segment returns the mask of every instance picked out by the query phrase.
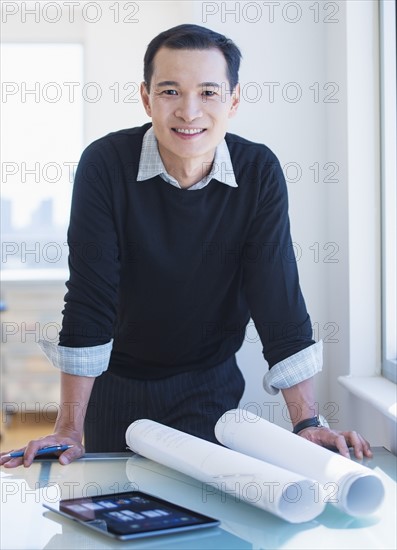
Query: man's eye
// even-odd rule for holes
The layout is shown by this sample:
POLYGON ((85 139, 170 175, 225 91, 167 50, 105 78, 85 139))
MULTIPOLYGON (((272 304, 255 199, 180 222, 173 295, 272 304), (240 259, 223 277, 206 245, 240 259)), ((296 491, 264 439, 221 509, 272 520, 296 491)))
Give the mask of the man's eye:
POLYGON ((213 90, 204 90, 203 93, 205 96, 210 97, 217 95, 215 94, 217 93, 213 90))
POLYGON ((162 93, 166 95, 177 95, 177 91, 173 89, 168 89, 170 90, 164 90, 162 93))

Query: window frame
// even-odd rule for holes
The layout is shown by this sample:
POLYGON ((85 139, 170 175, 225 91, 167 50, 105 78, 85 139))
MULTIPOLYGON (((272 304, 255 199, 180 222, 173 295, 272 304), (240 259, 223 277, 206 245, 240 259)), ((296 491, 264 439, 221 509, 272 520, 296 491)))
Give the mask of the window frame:
POLYGON ((397 176, 395 152, 397 147, 396 132, 396 124, 397 120, 396 111, 396 52, 397 48, 396 35, 396 7, 394 2, 381 0, 379 7, 380 11, 380 100, 381 110, 380 114, 381 142, 381 203, 382 267, 382 376, 397 384, 397 295, 396 291, 397 271, 396 264, 397 236, 397 211, 396 200, 397 176))

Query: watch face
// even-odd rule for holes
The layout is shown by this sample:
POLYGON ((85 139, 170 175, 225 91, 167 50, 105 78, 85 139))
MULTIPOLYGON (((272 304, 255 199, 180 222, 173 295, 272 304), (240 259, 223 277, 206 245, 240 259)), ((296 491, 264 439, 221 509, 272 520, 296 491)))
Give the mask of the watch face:
POLYGON ((329 425, 326 419, 322 415, 318 415, 319 426, 325 427, 329 428, 329 425))

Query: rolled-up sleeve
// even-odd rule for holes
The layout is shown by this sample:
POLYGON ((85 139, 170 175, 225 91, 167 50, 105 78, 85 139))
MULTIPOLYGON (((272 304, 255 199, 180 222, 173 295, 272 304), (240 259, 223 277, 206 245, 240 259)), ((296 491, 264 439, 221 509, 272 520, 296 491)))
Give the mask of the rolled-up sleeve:
POLYGON ((263 381, 264 389, 270 394, 274 395, 278 393, 280 389, 285 389, 293 386, 303 381, 312 377, 322 370, 323 362, 323 342, 320 341, 274 365, 265 375, 263 381))
POLYGON ((63 346, 44 340, 39 340, 38 344, 39 346, 53 366, 68 374, 91 377, 96 377, 103 373, 108 367, 113 342, 111 341, 103 345, 75 348, 63 346))

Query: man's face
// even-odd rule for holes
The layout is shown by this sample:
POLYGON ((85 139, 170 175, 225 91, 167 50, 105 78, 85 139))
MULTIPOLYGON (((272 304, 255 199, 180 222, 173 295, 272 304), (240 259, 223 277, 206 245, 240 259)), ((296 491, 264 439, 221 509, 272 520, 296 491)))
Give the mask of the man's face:
POLYGON ((184 159, 196 159, 200 162, 212 162, 216 147, 225 136, 228 119, 234 115, 238 106, 238 85, 232 96, 227 75, 227 66, 224 56, 218 49, 202 50, 175 50, 162 47, 155 56, 153 73, 149 93, 143 83, 141 87, 141 96, 147 113, 152 119, 153 129, 159 144, 159 149, 163 159, 174 163, 184 159))

